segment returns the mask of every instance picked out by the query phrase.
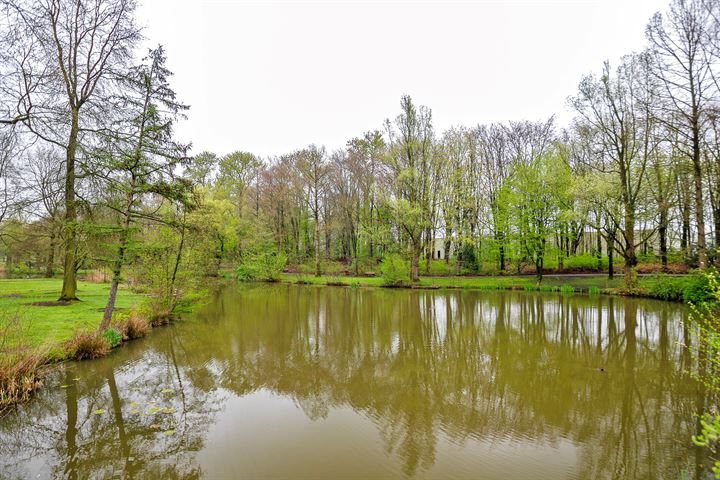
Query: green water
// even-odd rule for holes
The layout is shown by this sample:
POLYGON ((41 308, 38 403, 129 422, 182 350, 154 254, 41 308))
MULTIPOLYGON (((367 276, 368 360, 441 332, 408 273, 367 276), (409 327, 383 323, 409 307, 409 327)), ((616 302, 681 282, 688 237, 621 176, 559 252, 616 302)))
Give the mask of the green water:
POLYGON ((2 478, 83 478, 416 479, 648 479, 707 478, 703 452, 689 442, 697 423, 693 413, 707 409, 707 397, 686 372, 696 368, 689 350, 682 346, 691 339, 684 306, 664 302, 596 296, 502 292, 390 290, 280 285, 228 287, 200 311, 96 361, 67 364, 56 373, 34 400, 0 419, 0 470, 2 478))

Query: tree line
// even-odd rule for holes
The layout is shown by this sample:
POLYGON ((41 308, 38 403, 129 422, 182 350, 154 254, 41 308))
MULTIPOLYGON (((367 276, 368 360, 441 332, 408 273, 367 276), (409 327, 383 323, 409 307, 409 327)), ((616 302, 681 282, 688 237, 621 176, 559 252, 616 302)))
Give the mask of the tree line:
POLYGON ((134 0, 2 0, 0 71, 0 244, 8 273, 29 269, 50 276, 63 272, 62 302, 77 299, 77 272, 102 267, 109 272, 111 291, 101 328, 108 327, 118 286, 124 279, 151 285, 160 309, 171 312, 185 291, 226 266, 273 258, 306 265, 319 276, 331 261, 342 261, 355 274, 375 270, 380 260, 394 254, 405 259, 411 280, 432 272, 433 260, 442 259, 453 273, 535 271, 539 280, 549 265, 560 269, 592 243, 590 253, 598 268, 622 264, 627 286, 632 286, 640 247, 645 254, 649 245, 663 270, 677 262, 704 269, 717 262, 720 239, 720 5, 709 0, 674 0, 665 11, 655 14, 646 25, 647 47, 582 78, 567 104, 575 113, 571 124, 562 128, 553 118, 453 127, 441 133, 434 130, 432 110, 403 95, 396 115, 331 152, 316 144, 268 159, 246 151, 190 154, 190 146, 175 139, 173 128, 188 109, 174 93, 163 47, 159 46, 138 60, 142 32, 137 24, 134 0))

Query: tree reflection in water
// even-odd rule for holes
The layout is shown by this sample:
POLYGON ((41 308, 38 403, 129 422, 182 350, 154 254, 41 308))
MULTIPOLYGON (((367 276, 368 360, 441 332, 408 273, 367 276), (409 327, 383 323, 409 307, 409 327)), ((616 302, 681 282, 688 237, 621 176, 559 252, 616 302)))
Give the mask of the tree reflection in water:
MULTIPOLYGON (((216 424, 238 421, 224 408, 229 398, 248 397, 263 390, 292 400, 313 423, 326 421, 337 410, 350 408, 376 426, 389 462, 397 462, 405 477, 430 472, 443 454, 442 444, 483 444, 488 450, 510 444, 533 444, 559 448, 573 444, 578 456, 569 478, 657 478, 704 475, 704 461, 688 441, 697 426, 693 414, 710 401, 685 372, 698 367, 683 344, 689 340, 685 309, 674 304, 631 299, 500 292, 433 291, 325 288, 273 285, 227 289, 199 313, 99 361, 68 365, 55 380, 66 388, 46 388, 35 401, 0 420, 2 470, 20 478, 34 472, 53 477, 202 478, 204 466, 197 453, 207 447, 208 433, 216 424)), ((255 414, 273 416, 272 408, 255 414)))

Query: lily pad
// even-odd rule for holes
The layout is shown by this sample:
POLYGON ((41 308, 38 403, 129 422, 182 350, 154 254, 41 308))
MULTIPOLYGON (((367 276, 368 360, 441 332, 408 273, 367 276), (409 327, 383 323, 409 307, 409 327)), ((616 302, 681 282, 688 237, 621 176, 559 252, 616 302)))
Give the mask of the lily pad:
POLYGON ((173 429, 169 429, 167 430, 166 430, 162 433, 166 436, 171 436, 175 434, 175 430, 173 429))
POLYGON ((100 415, 105 413, 107 411, 104 409, 95 409, 93 413, 97 415, 100 415))
POLYGON ((147 413, 151 415, 154 414, 158 413, 161 410, 160 407, 154 406, 150 408, 147 413))

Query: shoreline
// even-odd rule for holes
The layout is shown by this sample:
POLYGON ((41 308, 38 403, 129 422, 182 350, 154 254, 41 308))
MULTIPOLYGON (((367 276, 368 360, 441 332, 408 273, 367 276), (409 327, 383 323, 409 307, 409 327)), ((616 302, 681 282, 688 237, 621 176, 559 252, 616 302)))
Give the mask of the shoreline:
MULTIPOLYGON (((147 296, 135 294, 130 298, 140 300, 126 307, 116 307, 116 312, 122 315, 118 318, 113 318, 110 328, 121 334, 121 340, 113 346, 94 330, 83 329, 82 325, 75 328, 73 335, 69 339, 48 341, 36 345, 16 347, 14 354, 11 349, 10 355, 15 355, 10 361, 0 365, 0 415, 17 406, 31 400, 35 393, 43 387, 43 380, 57 368, 68 362, 92 360, 108 356, 128 342, 142 338, 151 333, 154 329, 170 325, 206 302, 218 288, 228 282, 221 280, 209 290, 189 297, 186 302, 180 302, 174 313, 167 315, 152 314, 147 308, 147 296), (78 356, 71 344, 83 336, 89 338, 100 339, 107 343, 106 347, 89 356, 78 356), (127 326, 133 318, 142 322, 144 326, 138 334, 128 335, 127 326)), ((60 308, 64 306, 42 307, 43 308, 60 308)), ((31 299, 31 295, 18 298, 31 299)), ((96 285, 105 286, 110 284, 100 283, 96 285)), ((1 355, 9 352, 0 352, 1 355)), ((25 279, 14 279, 21 281, 25 279)))
POLYGON ((290 273, 283 273, 275 283, 358 288, 374 288, 430 290, 517 291, 572 294, 603 295, 626 297, 645 298, 679 304, 687 304, 682 298, 665 298, 653 294, 651 288, 661 283, 668 278, 689 281, 692 276, 688 274, 666 274, 661 277, 654 274, 646 274, 638 277, 638 287, 629 291, 622 286, 622 277, 608 279, 606 275, 580 274, 557 274, 544 276, 542 280, 550 280, 551 283, 537 283, 534 275, 495 275, 459 276, 421 276, 418 284, 390 285, 384 284, 383 278, 376 276, 328 275, 319 276, 290 273))

